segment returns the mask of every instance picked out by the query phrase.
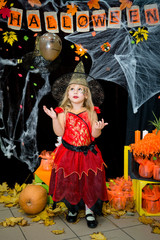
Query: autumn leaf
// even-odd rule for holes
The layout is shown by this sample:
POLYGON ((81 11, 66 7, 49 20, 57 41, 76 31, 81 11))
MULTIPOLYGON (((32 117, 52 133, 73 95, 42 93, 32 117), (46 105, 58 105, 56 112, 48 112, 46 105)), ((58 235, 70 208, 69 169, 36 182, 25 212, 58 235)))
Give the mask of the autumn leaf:
POLYGON ((54 225, 55 223, 53 220, 47 219, 44 221, 44 225, 47 226, 54 225))
POLYGON ((126 8, 131 8, 132 4, 132 1, 128 0, 119 0, 120 3, 121 1, 120 10, 126 9, 124 8, 128 7, 126 8))
POLYGON ((17 36, 15 32, 11 31, 9 32, 7 31, 3 33, 4 37, 3 36, 4 42, 10 43, 9 44, 12 46, 15 41, 19 41, 18 40, 17 36))
POLYGON ((5 221, 1 222, 0 221, 0 225, 2 225, 4 227, 12 226, 12 227, 16 225, 17 224, 23 226, 29 225, 28 224, 28 222, 22 217, 9 217, 11 218, 6 218, 5 221))
POLYGON ((83 45, 79 45, 75 44, 76 48, 75 53, 76 53, 80 56, 83 56, 87 51, 87 49, 85 49, 81 46, 83 45))
POLYGON ((53 233, 57 235, 64 233, 64 229, 60 230, 56 230, 50 231, 53 233))
POLYGON ((26 184, 24 183, 21 185, 20 185, 17 183, 15 183, 15 185, 14 189, 15 189, 17 193, 22 191, 26 186, 26 184))
POLYGON ((0 8, 1 10, 4 6, 5 8, 5 6, 7 2, 8 1, 0 0, 0 8))
POLYGON ((0 192, 7 192, 8 188, 8 184, 5 182, 3 182, 0 186, 0 192))
POLYGON ((159 234, 160 234, 160 228, 156 227, 152 229, 152 233, 159 234))
POLYGON ((90 235, 91 239, 98 240, 107 240, 107 238, 100 232, 96 233, 94 233, 90 235))
POLYGON ((41 6, 42 5, 40 1, 38 0, 28 0, 28 3, 33 7, 35 6, 33 5, 41 6))
POLYGON ((155 221, 151 218, 149 218, 143 215, 144 216, 139 217, 138 220, 144 224, 147 224, 145 225, 150 224, 151 224, 155 221))
POLYGON ((67 5, 68 10, 67 11, 68 14, 72 13, 71 14, 72 16, 76 14, 75 13, 77 12, 77 6, 76 5, 72 6, 73 5, 67 5))
POLYGON ((0 9, 0 14, 2 14, 2 18, 10 17, 10 14, 11 10, 10 9, 5 7, 5 8, 0 9))
POLYGON ((100 9, 99 0, 91 0, 87 2, 87 4, 89 7, 89 9, 95 8, 96 9, 100 9))

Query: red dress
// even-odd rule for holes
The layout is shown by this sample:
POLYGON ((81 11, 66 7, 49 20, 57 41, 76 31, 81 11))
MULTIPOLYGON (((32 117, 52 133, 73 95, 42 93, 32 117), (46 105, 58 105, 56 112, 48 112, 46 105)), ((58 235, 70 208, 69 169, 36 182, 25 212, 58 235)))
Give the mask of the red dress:
MULTIPOLYGON (((96 213, 100 215, 102 208, 102 203, 107 200, 106 181, 104 166, 104 162, 102 158, 101 153, 97 146, 94 142, 94 139, 91 135, 91 124, 89 120, 87 111, 76 114, 69 112, 66 115, 66 119, 65 130, 64 134, 62 138, 62 143, 56 150, 56 154, 53 167, 51 176, 49 189, 49 193, 52 197, 54 202, 64 201, 69 210, 73 212, 78 210, 80 208, 85 204, 96 213)), ((56 108, 55 110, 58 114, 64 110, 60 108, 56 108)), ((98 108, 95 107, 95 110, 98 111, 98 108)))

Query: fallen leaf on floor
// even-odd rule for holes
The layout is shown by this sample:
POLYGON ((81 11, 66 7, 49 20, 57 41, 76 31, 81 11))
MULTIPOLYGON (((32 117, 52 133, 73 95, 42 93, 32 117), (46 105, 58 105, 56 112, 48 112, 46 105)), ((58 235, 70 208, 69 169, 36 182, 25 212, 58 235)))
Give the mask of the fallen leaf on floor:
POLYGON ((138 220, 144 224, 152 224, 154 220, 151 218, 147 217, 144 215, 138 218, 138 220))
POLYGON ((152 233, 159 234, 160 234, 160 228, 156 227, 155 227, 153 228, 152 229, 152 233))
POLYGON ((29 225, 27 224, 29 223, 25 220, 24 219, 23 217, 9 217, 11 218, 6 218, 5 221, 1 222, 0 221, 0 225, 2 225, 4 227, 12 226, 12 227, 16 225, 17 224, 23 226, 29 225))
POLYGON ((94 233, 90 235, 91 239, 98 240, 107 240, 107 238, 100 232, 96 233, 94 233))
POLYGON ((50 231, 53 233, 57 235, 64 233, 64 229, 60 230, 56 230, 50 231))
POLYGON ((45 219, 44 224, 46 226, 54 225, 56 223, 54 221, 49 219, 45 219))

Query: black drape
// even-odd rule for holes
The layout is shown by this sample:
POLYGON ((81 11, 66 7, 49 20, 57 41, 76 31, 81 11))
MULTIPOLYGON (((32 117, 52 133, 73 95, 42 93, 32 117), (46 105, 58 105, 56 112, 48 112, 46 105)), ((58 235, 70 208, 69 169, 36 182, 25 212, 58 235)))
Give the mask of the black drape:
POLYGON ((147 130, 149 132, 153 132, 151 131, 155 128, 151 123, 150 125, 149 121, 154 121, 155 119, 153 113, 153 111, 157 118, 159 118, 160 116, 160 101, 159 96, 160 94, 157 94, 151 98, 146 102, 139 108, 137 113, 134 114, 133 111, 130 99, 128 99, 127 116, 126 135, 126 145, 128 145, 132 143, 134 143, 134 134, 136 130, 140 130, 142 132, 143 130, 147 130))

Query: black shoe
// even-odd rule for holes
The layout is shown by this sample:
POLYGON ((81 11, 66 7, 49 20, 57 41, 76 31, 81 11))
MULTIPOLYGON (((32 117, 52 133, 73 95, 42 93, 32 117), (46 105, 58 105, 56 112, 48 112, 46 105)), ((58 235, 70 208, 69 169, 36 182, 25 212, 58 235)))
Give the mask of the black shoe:
POLYGON ((85 218, 86 218, 87 223, 88 227, 91 228, 96 228, 98 224, 97 220, 96 220, 94 215, 92 214, 87 214, 85 218), (95 219, 93 220, 88 220, 87 218, 89 217, 93 217, 95 219))
POLYGON ((78 213, 76 212, 74 216, 71 212, 68 212, 68 215, 66 216, 66 220, 71 223, 72 223, 76 222, 78 213))

